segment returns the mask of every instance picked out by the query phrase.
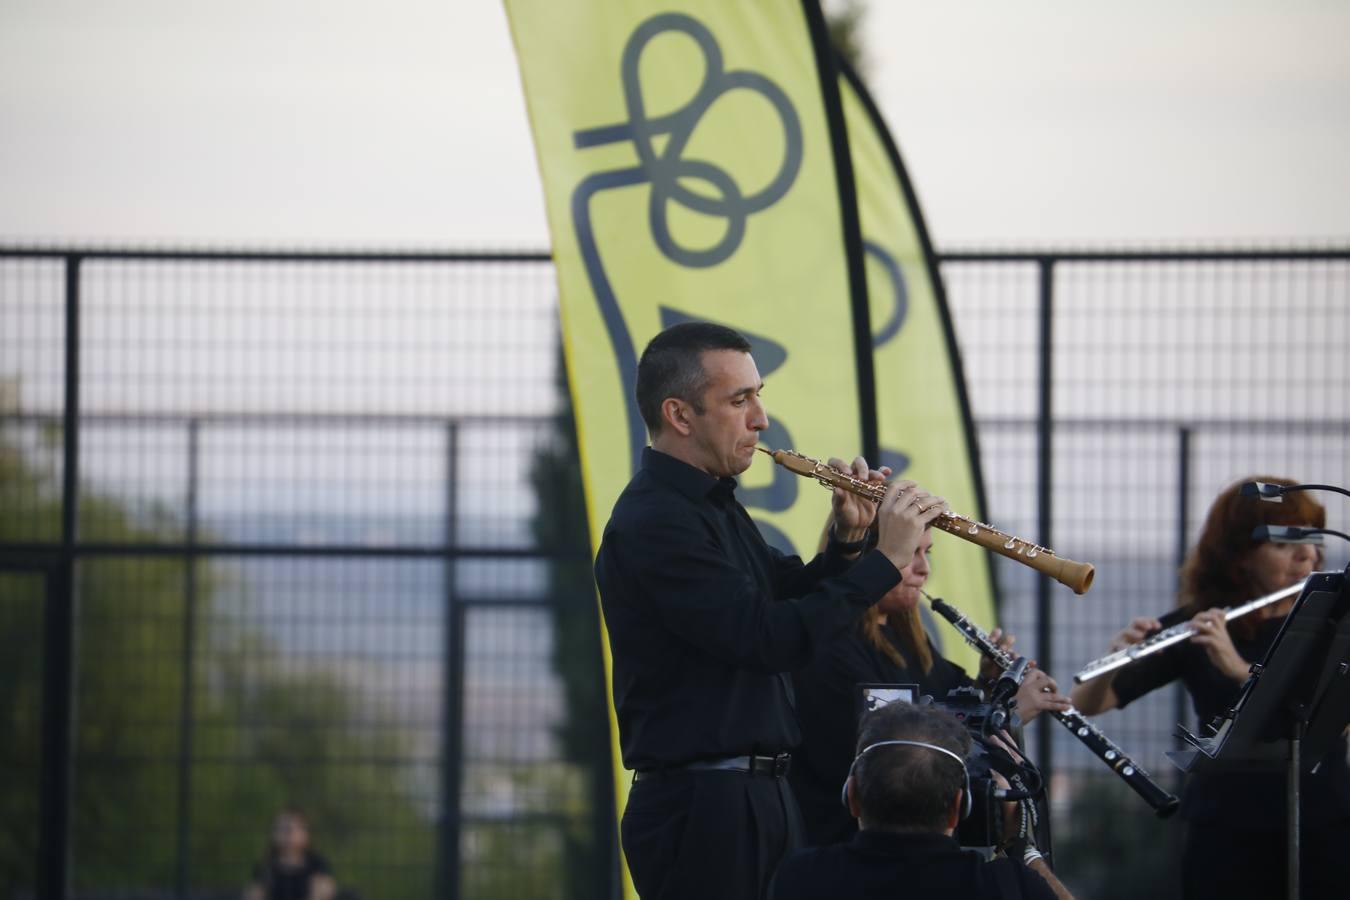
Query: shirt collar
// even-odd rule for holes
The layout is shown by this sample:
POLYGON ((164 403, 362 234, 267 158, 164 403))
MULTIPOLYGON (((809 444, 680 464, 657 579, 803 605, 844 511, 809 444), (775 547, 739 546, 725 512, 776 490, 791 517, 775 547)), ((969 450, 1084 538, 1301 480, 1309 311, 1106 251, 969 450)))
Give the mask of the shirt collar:
POLYGON ((856 833, 851 842, 854 849, 871 853, 895 853, 913 850, 960 849, 960 845, 953 837, 938 833, 893 832, 876 830, 863 830, 856 833))
POLYGON ((732 499, 737 485, 735 479, 730 477, 718 478, 668 454, 647 446, 642 453, 641 468, 690 499, 697 501, 706 498, 719 502, 732 499))

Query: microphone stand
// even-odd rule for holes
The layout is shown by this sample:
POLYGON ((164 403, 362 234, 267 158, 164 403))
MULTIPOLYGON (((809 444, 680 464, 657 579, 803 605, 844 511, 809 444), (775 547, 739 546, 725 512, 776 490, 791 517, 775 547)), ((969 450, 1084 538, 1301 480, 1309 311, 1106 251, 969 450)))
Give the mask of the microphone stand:
POLYGON ((991 690, 990 699, 991 711, 986 723, 986 732, 996 732, 1006 726, 1011 715, 1010 708, 1015 702, 1015 697, 1025 678, 1030 662, 1024 655, 1017 658, 1013 665, 1000 674, 991 690))
POLYGON ((1332 529, 1295 526, 1283 526, 1263 525, 1255 528, 1252 533, 1252 538, 1259 541, 1266 540, 1276 543, 1312 543, 1321 544, 1320 535, 1331 535, 1350 541, 1350 535, 1332 529))
POLYGON ((1310 490, 1323 490, 1337 493, 1350 497, 1350 490, 1339 486, 1319 484, 1306 484, 1282 485, 1264 482, 1253 481, 1244 483, 1239 489, 1239 496, 1250 497, 1254 496, 1272 502, 1281 502, 1282 494, 1310 490))

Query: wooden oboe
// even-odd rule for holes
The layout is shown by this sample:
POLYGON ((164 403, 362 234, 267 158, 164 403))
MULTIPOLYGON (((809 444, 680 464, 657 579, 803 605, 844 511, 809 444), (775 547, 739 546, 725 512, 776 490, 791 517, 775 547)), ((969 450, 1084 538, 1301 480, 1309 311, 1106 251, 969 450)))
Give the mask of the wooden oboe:
MULTIPOLYGON (((932 522, 933 527, 1030 567, 1047 575, 1081 595, 1091 587, 1095 572, 1092 565, 1057 556, 1053 551, 955 513, 945 513, 932 522)), ((819 460, 788 450, 769 450, 759 446, 760 451, 770 455, 776 463, 799 475, 813 478, 826 487, 843 489, 879 503, 886 494, 887 484, 865 481, 839 471, 819 460)))
MULTIPOLYGON (((1149 774, 1075 709, 1064 711, 1051 711, 1052 715, 1136 792, 1162 819, 1171 815, 1178 809, 1178 799, 1155 783, 1149 774)), ((971 645, 1005 671, 1014 664, 1016 658, 993 641, 990 636, 949 603, 924 593, 934 611, 955 627, 971 645)))

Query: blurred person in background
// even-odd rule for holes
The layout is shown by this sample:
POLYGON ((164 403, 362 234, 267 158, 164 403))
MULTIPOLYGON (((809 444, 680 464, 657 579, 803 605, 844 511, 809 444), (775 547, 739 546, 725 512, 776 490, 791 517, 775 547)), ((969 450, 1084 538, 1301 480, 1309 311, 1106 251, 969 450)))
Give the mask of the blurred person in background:
POLYGON ((337 895, 337 885, 327 861, 311 847, 308 821, 301 811, 292 808, 283 810, 274 817, 271 833, 260 862, 255 866, 251 882, 244 894, 244 900, 333 900, 337 895))
MULTIPOLYGON (((918 684, 921 693, 941 701, 952 688, 974 686, 987 690, 1000 673, 997 665, 983 658, 977 683, 960 667, 938 654, 925 631, 918 608, 923 588, 929 578, 932 530, 925 530, 910 562, 901 571, 901 581, 875 605, 863 611, 848 634, 823 648, 806 669, 796 673, 797 711, 803 735, 789 779, 803 812, 807 845, 823 845, 849 840, 857 830, 857 820, 839 802, 839 789, 853 760, 861 710, 859 684, 918 684)), ((1068 709, 1070 700, 1059 693, 1055 680, 1039 669, 1030 669, 1016 697, 1016 709, 1023 724, 1034 720, 1042 711, 1068 709)), ((995 628, 990 636, 1006 649, 1012 648, 1014 637, 995 628)))
MULTIPOLYGON (((1189 619, 1194 631, 1190 639, 1072 688, 1072 701, 1086 716, 1121 707, 1180 678, 1191 696, 1198 722, 1205 725, 1236 702, 1253 663, 1263 659, 1298 595, 1226 622, 1224 609, 1304 581, 1321 561, 1321 548, 1308 543, 1279 543, 1252 539, 1253 530, 1262 525, 1325 526, 1326 510, 1307 493, 1291 493, 1277 503, 1240 495, 1241 484, 1252 480, 1291 486, 1287 478, 1256 476, 1233 483, 1218 496, 1209 510, 1199 541, 1183 564, 1177 610, 1163 618, 1138 617, 1111 643, 1112 652, 1141 641, 1163 627, 1189 619)), ((1228 900, 1285 896, 1285 774, 1281 771, 1255 773, 1191 775, 1185 785, 1180 813, 1187 826, 1182 859, 1183 894, 1187 898, 1222 897, 1228 900)), ((1303 898, 1345 898, 1350 892, 1340 857, 1350 845, 1350 771, 1346 762, 1347 744, 1343 735, 1326 759, 1302 780, 1300 861, 1303 898)))

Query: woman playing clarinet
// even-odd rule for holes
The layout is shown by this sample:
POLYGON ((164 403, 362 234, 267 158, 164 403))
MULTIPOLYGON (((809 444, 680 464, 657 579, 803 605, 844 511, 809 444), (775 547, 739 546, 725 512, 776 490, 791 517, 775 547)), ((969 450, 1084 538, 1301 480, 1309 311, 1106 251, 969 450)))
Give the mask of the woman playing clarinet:
MULTIPOLYGON (((918 684, 922 692, 941 700, 951 688, 976 684, 963 669, 937 654, 923 627, 917 607, 928 576, 933 532, 926 528, 910 564, 901 570, 901 582, 863 615, 855 629, 823 648, 806 669, 793 674, 797 712, 803 736, 795 754, 789 778, 805 819, 807 844, 817 846, 848 840, 857 829, 856 821, 840 802, 840 791, 855 755, 859 710, 859 683, 918 684)), ((1054 680, 1038 669, 1031 669, 1017 694, 1016 707, 1024 724, 1045 709, 1068 709, 1069 700, 1058 693, 1054 680)), ((999 675, 998 667, 985 660, 979 674, 989 682, 999 675)), ((1008 648, 1014 639, 995 630, 990 636, 1008 648)))
MULTIPOLYGON (((1239 495, 1241 483, 1254 480, 1290 485, 1289 479, 1260 476, 1233 483, 1217 497, 1208 513, 1199 541, 1182 565, 1178 609, 1166 618, 1192 623, 1191 639, 1073 688, 1072 701, 1086 715, 1117 708, 1178 679, 1184 683, 1202 725, 1234 705, 1252 663, 1262 659, 1295 600, 1295 596, 1226 622, 1224 608, 1286 588, 1307 578, 1319 561, 1319 549, 1312 545, 1253 540, 1252 533, 1260 525, 1325 526, 1325 509, 1307 493, 1290 493, 1279 504, 1239 495)), ((1279 772, 1267 774, 1194 774, 1185 786, 1180 814, 1187 826, 1182 860, 1183 894, 1186 898, 1271 898, 1284 896, 1284 776, 1279 772)), ((1315 773, 1304 776, 1302 798, 1301 867, 1303 898, 1350 897, 1341 856, 1350 846, 1350 779, 1344 737, 1315 773)), ((1139 642, 1164 625, 1159 619, 1137 618, 1116 638, 1112 650, 1139 642)))

